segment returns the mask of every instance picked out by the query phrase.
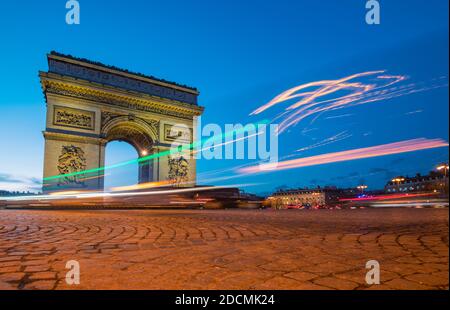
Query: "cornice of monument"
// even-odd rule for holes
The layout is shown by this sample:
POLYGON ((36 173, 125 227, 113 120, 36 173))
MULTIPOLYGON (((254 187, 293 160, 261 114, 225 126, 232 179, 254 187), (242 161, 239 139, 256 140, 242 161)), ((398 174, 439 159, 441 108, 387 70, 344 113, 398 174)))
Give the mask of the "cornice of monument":
POLYGON ((194 87, 188 86, 147 75, 140 73, 132 72, 128 70, 104 64, 100 62, 92 61, 87 59, 75 57, 70 55, 66 55, 58 52, 53 51, 46 55, 50 59, 59 60, 65 62, 79 65, 84 67, 88 67, 97 70, 111 73, 129 77, 130 78, 141 80, 146 82, 172 88, 177 89, 197 95, 199 95, 199 91, 194 87))
POLYGON ((48 140, 66 141, 75 142, 80 142, 92 144, 96 145, 101 144, 106 144, 107 140, 103 138, 99 137, 91 137, 80 135, 80 134, 76 132, 72 133, 66 132, 65 133, 53 132, 49 129, 47 128, 46 130, 42 132, 44 137, 48 140))
POLYGON ((48 94, 64 95, 96 102, 105 103, 112 106, 123 107, 144 111, 163 114, 176 117, 189 118, 201 115, 204 109, 203 107, 143 93, 124 89, 112 86, 81 79, 48 72, 40 72, 39 74, 43 90, 45 94, 50 93, 48 94))

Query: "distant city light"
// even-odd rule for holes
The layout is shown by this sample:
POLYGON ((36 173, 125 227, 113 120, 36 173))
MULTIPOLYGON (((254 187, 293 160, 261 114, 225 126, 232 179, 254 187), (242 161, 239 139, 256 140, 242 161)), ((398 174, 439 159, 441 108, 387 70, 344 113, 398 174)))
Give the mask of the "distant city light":
POLYGON ((405 181, 405 178, 401 177, 396 178, 392 179, 392 182, 401 182, 405 181))
POLYGON ((440 166, 439 166, 435 169, 440 170, 447 169, 445 170, 449 169, 449 165, 442 165, 440 166))

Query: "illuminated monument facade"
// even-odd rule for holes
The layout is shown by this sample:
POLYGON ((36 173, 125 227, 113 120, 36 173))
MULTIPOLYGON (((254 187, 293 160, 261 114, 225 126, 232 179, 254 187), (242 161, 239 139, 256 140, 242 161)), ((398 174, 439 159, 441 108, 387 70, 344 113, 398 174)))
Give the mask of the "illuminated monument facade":
POLYGON ((194 88, 189 87, 93 62, 53 52, 48 55, 48 72, 40 72, 40 78, 47 105, 46 128, 43 134, 45 139, 44 172, 44 191, 72 189, 103 189, 104 183, 105 147, 108 142, 120 140, 130 143, 136 150, 139 155, 139 182, 175 180, 177 186, 194 186, 196 181, 196 168, 195 159, 187 157, 151 156, 170 149, 176 143, 188 144, 194 142, 197 117, 201 115, 204 109, 197 104, 198 91, 194 88))

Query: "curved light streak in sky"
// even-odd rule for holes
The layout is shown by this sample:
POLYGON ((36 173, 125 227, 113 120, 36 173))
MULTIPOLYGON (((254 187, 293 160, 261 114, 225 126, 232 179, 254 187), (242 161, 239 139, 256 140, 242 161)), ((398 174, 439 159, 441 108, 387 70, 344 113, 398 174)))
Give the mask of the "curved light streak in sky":
POLYGON ((316 148, 320 147, 346 139, 352 137, 352 134, 348 134, 347 131, 343 131, 339 133, 328 138, 321 140, 321 141, 305 147, 303 147, 297 150, 298 152, 305 151, 316 148))
POLYGON ((382 156, 428 149, 442 147, 446 147, 450 146, 447 142, 441 139, 432 139, 418 138, 420 139, 415 139, 392 143, 369 147, 350 150, 330 153, 315 156, 300 158, 273 163, 261 164, 239 169, 238 172, 245 174, 251 174, 261 172, 286 170, 296 168, 312 166, 345 161, 361 159, 382 156))
POLYGON ((279 120, 279 134, 309 116, 316 114, 362 104, 394 98, 442 86, 442 85, 425 86, 419 87, 416 83, 402 84, 409 77, 402 75, 387 75, 385 70, 379 70, 377 71, 369 71, 355 74, 336 80, 325 80, 312 82, 300 85, 287 90, 277 96, 269 102, 254 110, 250 115, 257 115, 286 101, 294 101, 272 120, 279 120))

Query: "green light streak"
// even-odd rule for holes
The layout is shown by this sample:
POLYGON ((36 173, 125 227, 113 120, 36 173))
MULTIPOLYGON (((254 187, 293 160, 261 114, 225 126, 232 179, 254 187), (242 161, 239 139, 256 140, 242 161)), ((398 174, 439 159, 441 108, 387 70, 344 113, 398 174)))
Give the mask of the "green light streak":
MULTIPOLYGON (((76 172, 71 173, 52 176, 43 178, 43 182, 48 181, 66 177, 75 176, 94 173, 101 171, 122 167, 128 165, 147 161, 153 159, 183 152, 187 150, 193 150, 198 147, 207 142, 209 143, 218 140, 222 141, 222 139, 247 130, 247 125, 242 128, 238 130, 231 131, 226 133, 208 138, 188 144, 181 145, 168 150, 131 160, 107 166, 100 167, 76 172)), ((270 120, 262 120, 262 121, 251 124, 255 126, 270 123, 270 120)))

